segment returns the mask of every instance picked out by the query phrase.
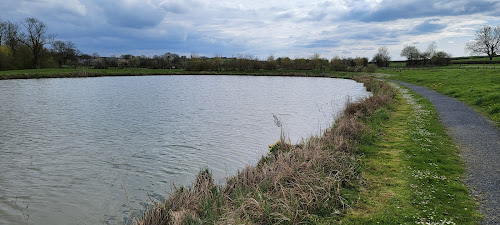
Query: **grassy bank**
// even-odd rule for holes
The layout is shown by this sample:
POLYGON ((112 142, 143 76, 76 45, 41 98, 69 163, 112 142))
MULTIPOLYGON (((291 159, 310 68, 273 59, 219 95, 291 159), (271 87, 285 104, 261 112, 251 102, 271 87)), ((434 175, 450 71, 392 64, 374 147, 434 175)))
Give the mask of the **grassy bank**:
POLYGON ((347 72, 327 72, 319 70, 260 70, 238 71, 211 71, 207 72, 203 71, 188 71, 181 69, 147 69, 143 68, 131 69, 121 69, 117 68, 99 69, 77 68, 58 68, 54 69, 41 69, 0 71, 0 80, 5 79, 26 79, 49 78, 64 78, 87 77, 119 76, 135 76, 158 75, 245 75, 268 76, 283 76, 332 77, 338 77, 349 78, 351 73, 347 72))
POLYGON ((192 187, 188 188, 183 187, 179 188, 163 202, 148 210, 143 219, 137 224, 170 224, 174 223, 203 224, 225 223, 234 224, 267 224, 328 223, 339 220, 354 204, 358 196, 360 183, 358 146, 364 134, 368 132, 362 120, 376 112, 380 108, 391 103, 394 95, 394 90, 382 82, 367 78, 359 79, 365 82, 365 86, 375 94, 362 102, 350 104, 332 128, 326 130, 322 136, 310 138, 302 144, 294 145, 285 142, 284 138, 275 145, 271 146, 269 154, 261 159, 257 166, 248 166, 237 174, 227 180, 227 184, 223 186, 214 185, 209 171, 201 171, 192 187))
MULTIPOLYGON (((457 148, 446 134, 432 105, 426 100, 403 89, 403 94, 398 94, 393 88, 382 82, 366 78, 355 78, 363 83, 375 95, 362 102, 349 105, 333 127, 326 130, 322 136, 310 138, 302 144, 292 145, 282 140, 269 148, 269 154, 261 159, 258 165, 247 167, 229 179, 224 187, 214 184, 209 170, 201 171, 191 187, 179 187, 163 202, 148 210, 138 224, 277 224, 295 224, 299 223, 322 224, 477 224, 479 219, 476 203, 472 200, 462 182, 463 170, 457 148)), ((442 69, 420 71, 404 71, 391 78, 439 87, 464 89, 469 78, 454 71, 442 69), (446 77, 436 78, 442 73, 446 77), (418 74, 431 71, 428 75, 418 74)), ((182 70, 109 69, 95 72, 92 76, 133 76, 163 74, 196 74, 182 70)), ((346 77, 352 73, 327 74, 317 71, 286 71, 260 71, 227 73, 233 75, 243 74, 248 75, 331 76, 346 77)), ((497 74, 475 74, 486 79, 470 86, 485 94, 498 89, 497 74)), ((40 77, 75 77, 74 73, 80 73, 78 69, 57 69, 53 70, 37 70, 40 77)), ((32 71, 6 71, 12 74, 0 72, 0 76, 31 76, 32 71)), ((483 103, 496 105, 497 101, 483 103)))
POLYGON ((249 166, 228 180, 225 186, 214 186, 209 170, 201 171, 192 187, 180 187, 163 202, 148 210, 142 219, 136 224, 212 224, 216 223, 235 224, 295 224, 299 223, 326 224, 477 224, 480 218, 476 204, 469 195, 462 181, 464 171, 456 147, 441 125, 436 112, 430 102, 404 89, 399 94, 385 83, 366 78, 357 78, 375 95, 362 102, 349 105, 333 127, 326 130, 322 136, 310 138, 302 144, 290 145, 282 140, 269 148, 270 152, 255 166, 249 166))
POLYGON ((458 99, 473 107, 496 123, 497 126, 500 126, 500 69, 457 69, 438 68, 426 70, 412 70, 394 71, 386 70, 380 72, 394 74, 389 79, 399 80, 427 87, 441 93, 458 99))
POLYGON ((435 109, 429 101, 405 89, 401 89, 401 93, 397 97, 397 103, 385 110, 381 110, 372 116, 367 118, 367 124, 371 128, 365 139, 369 140, 360 146, 360 152, 364 154, 360 168, 365 181, 360 193, 359 202, 342 220, 343 224, 477 224, 480 218, 476 204, 469 195, 467 190, 463 183, 464 168, 458 155, 459 151, 453 142, 442 127, 435 109))

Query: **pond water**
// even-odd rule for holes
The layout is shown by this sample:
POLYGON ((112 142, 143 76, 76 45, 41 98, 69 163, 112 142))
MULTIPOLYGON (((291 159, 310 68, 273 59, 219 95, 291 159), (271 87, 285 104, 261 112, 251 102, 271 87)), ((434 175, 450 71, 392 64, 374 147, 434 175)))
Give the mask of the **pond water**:
POLYGON ((173 183, 177 185, 189 185, 201 169, 207 168, 212 171, 216 183, 224 183, 225 177, 235 174, 237 170, 257 163, 261 156, 267 153, 268 145, 279 140, 281 129, 276 125, 275 116, 282 124, 283 133, 294 143, 311 135, 316 135, 333 123, 333 119, 345 106, 347 99, 353 101, 370 95, 361 84, 351 80, 322 78, 231 76, 186 76, 107 77, 99 78, 13 80, 0 81, 0 224, 117 224, 130 223, 133 217, 139 215, 152 201, 168 195, 173 183))

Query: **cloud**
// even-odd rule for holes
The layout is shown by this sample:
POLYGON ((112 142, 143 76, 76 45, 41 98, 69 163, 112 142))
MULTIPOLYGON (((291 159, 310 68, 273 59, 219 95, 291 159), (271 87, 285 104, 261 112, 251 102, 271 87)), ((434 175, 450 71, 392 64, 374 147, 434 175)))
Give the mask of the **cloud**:
POLYGON ((434 23, 437 22, 439 22, 439 19, 428 19, 414 27, 410 32, 410 34, 415 34, 419 35, 420 34, 424 34, 441 31, 442 30, 447 26, 443 24, 434 23))
POLYGON ((189 10, 189 4, 188 6, 185 2, 177 1, 166 1, 161 3, 160 2, 159 6, 166 11, 169 12, 176 14, 184 14, 188 12, 189 10))
POLYGON ((329 48, 338 47, 339 45, 339 41, 335 40, 325 39, 318 39, 320 40, 315 40, 311 42, 308 44, 304 45, 304 47, 311 48, 322 48, 324 47, 329 48))
POLYGON ((292 11, 285 11, 287 12, 282 12, 278 13, 278 15, 274 18, 277 20, 285 20, 289 19, 294 18, 295 15, 294 14, 292 11))
POLYGON ((374 34, 368 33, 360 33, 362 34, 357 34, 349 36, 349 39, 360 40, 372 40, 377 38, 378 37, 374 34))
POLYGON ((150 1, 128 0, 122 0, 120 1, 114 1, 102 2, 105 4, 95 4, 97 5, 101 5, 101 8, 108 23, 115 26, 134 28, 142 28, 155 26, 161 23, 165 15, 165 13, 160 6, 160 2, 156 4, 150 1))
MULTIPOLYGON (((29 16, 33 16, 47 23, 50 33, 58 33, 58 39, 74 41, 82 52, 89 53, 95 52, 104 55, 132 53, 162 54, 168 51, 178 53, 197 53, 201 55, 211 56, 218 54, 229 56, 241 53, 247 53, 263 58, 271 54, 276 56, 307 57, 316 52, 327 58, 342 53, 344 57, 371 56, 379 46, 389 46, 396 56, 402 47, 415 43, 424 46, 435 40, 442 40, 443 46, 449 40, 454 40, 456 46, 466 43, 460 37, 470 40, 479 26, 487 24, 498 24, 498 12, 500 12, 500 2, 487 0, 468 1, 440 0, 425 2, 414 0, 348 0, 338 1, 316 0, 309 1, 225 0, 214 1, 186 0, 72 0, 65 1, 53 0, 2 0, 2 13, 0 19, 17 22, 29 16)), ((462 48, 451 49, 454 55, 461 55, 462 48)))
POLYGON ((381 22, 402 19, 406 19, 426 17, 445 16, 449 16, 470 15, 478 13, 489 13, 498 11, 500 5, 493 1, 485 0, 467 1, 441 0, 425 2, 414 0, 408 1, 392 0, 384 0, 372 8, 363 7, 361 4, 354 7, 353 8, 348 17, 353 20, 357 20, 365 22, 381 22))
POLYGON ((341 53, 345 55, 350 55, 352 52, 348 50, 342 50, 341 53))

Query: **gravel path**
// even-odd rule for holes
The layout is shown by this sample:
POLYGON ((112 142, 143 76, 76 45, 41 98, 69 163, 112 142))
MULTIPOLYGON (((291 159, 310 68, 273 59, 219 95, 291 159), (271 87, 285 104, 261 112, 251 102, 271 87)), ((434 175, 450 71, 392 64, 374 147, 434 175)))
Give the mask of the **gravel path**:
POLYGON ((450 135, 461 148, 461 156, 466 166, 466 182, 472 195, 480 202, 480 210, 484 217, 482 224, 500 224, 500 130, 493 123, 482 116, 462 102, 423 87, 399 81, 392 81, 407 87, 429 99, 436 108, 443 124, 450 135))

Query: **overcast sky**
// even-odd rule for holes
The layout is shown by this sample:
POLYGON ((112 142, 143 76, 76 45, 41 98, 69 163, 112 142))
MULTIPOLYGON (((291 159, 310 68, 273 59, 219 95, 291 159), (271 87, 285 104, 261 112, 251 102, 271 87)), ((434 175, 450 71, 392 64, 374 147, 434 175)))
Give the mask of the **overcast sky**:
POLYGON ((56 40, 73 41, 82 52, 90 54, 95 52, 102 56, 129 54, 150 56, 169 52, 185 55, 196 54, 211 57, 218 55, 225 56, 252 55, 265 60, 268 56, 311 57, 315 52, 328 59, 334 56, 353 57, 358 56, 372 58, 379 46, 387 46, 393 59, 400 59, 401 49, 407 45, 414 45, 423 51, 431 42, 436 42, 438 49, 448 52, 455 56, 468 55, 464 51, 465 42, 474 38, 475 32, 481 25, 500 25, 500 0, 492 0, 319 0, 296 1, 290 0, 86 0, 1 0, 1 9, 0 20, 17 22, 27 17, 35 17, 47 24, 50 33, 58 34, 56 40))

